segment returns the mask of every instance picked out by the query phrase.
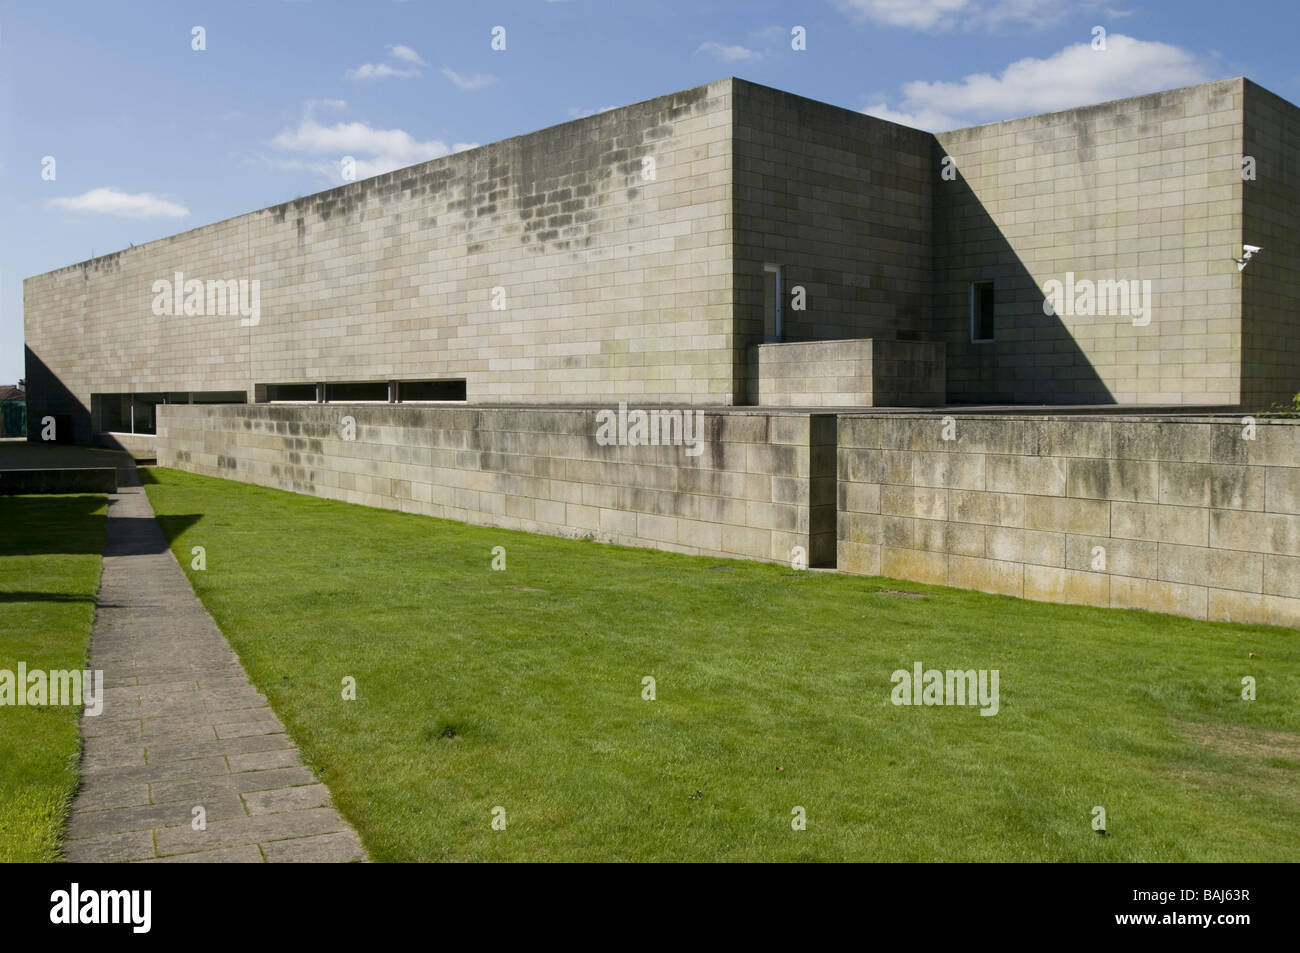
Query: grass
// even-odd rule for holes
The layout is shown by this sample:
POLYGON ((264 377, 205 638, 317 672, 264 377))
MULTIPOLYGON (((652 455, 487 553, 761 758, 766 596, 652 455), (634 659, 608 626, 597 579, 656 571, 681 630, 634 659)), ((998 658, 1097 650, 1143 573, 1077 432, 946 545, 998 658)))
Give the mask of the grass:
MULTIPOLYGON (((69 670, 85 668, 99 578, 106 509, 103 495, 0 496, 0 670, 16 673, 21 661, 30 670, 69 670)), ((59 845, 68 808, 77 787, 80 751, 79 706, 16 707, 0 706, 0 861, 44 862, 59 859, 59 845)))
POLYGON ((938 587, 562 540, 356 506, 157 468, 147 492, 197 592, 377 860, 983 860, 1228 861, 1300 858, 1300 645, 1294 630, 1209 623, 1155 614, 1052 605, 938 587), (927 667, 1000 670, 1000 713, 986 718, 972 707, 896 707, 890 703, 891 673, 920 661, 927 667), (206 546, 207 571, 190 570, 190 548, 206 546), (1091 830, 1095 806, 1106 809, 1108 836, 1091 830), (1256 677, 1258 700, 1241 700, 1241 678, 1256 677), (496 545, 506 547, 506 570, 489 568, 496 545), (807 830, 791 830, 795 807, 806 808, 807 830), (642 700, 644 676, 656 678, 656 700, 642 700), (343 700, 341 684, 355 677, 356 701, 343 700), (506 830, 490 826, 495 807, 505 808, 506 830))

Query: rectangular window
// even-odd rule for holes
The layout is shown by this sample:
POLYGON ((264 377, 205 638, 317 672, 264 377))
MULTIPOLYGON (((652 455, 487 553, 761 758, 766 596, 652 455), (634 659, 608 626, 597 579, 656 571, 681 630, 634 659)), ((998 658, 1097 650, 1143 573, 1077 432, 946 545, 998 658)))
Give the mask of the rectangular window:
POLYGON ((227 392, 193 392, 190 396, 193 404, 243 404, 247 402, 247 393, 243 391, 229 391, 227 392))
POLYGON ((995 302, 993 281, 977 281, 970 284, 971 340, 977 343, 993 342, 995 338, 995 302))
POLYGON ((434 380, 432 381, 397 381, 397 400, 402 402, 411 401, 466 401, 466 380, 434 380))
POLYGON ((158 404, 165 403, 167 395, 159 393, 132 395, 132 432, 138 434, 156 434, 156 421, 155 408, 158 404))
POLYGON ((156 407, 160 404, 216 403, 246 403, 246 393, 241 391, 225 392, 179 392, 136 394, 91 394, 92 426, 97 433, 156 434, 156 407))
POLYGON ((131 433, 131 394, 91 394, 92 423, 97 432, 116 433, 131 433))
POLYGON ((764 343, 780 342, 782 338, 782 320, 783 316, 782 299, 782 266, 772 264, 764 264, 764 343))
POLYGON ((357 382, 325 383, 325 398, 327 402, 387 402, 389 398, 388 383, 384 382, 357 382))
POLYGON ((315 402, 317 398, 317 386, 313 383, 307 384, 270 384, 266 386, 266 400, 271 402, 284 401, 300 401, 315 402))

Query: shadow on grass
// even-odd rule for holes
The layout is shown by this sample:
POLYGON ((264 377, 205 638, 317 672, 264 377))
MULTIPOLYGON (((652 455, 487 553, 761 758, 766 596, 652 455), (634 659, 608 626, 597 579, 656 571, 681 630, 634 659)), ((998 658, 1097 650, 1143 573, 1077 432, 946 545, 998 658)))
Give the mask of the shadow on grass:
POLYGON ((168 551, 174 535, 178 535, 201 518, 199 514, 178 514, 166 517, 114 517, 104 544, 103 555, 107 557, 154 555, 168 551))
POLYGON ((96 602, 95 597, 90 595, 47 592, 25 591, 21 590, 11 591, 0 590, 0 604, 9 603, 28 603, 41 602, 70 603, 83 602, 92 603, 96 602))
POLYGON ((155 515, 155 519, 162 532, 168 547, 172 545, 178 537, 202 518, 201 514, 173 514, 171 515, 155 515))
POLYGON ((26 496, 0 497, 0 557, 57 554, 99 554, 102 550, 102 542, 106 520, 105 497, 101 495, 69 495, 65 496, 26 496), (87 523, 93 523, 94 532, 87 532, 87 523))

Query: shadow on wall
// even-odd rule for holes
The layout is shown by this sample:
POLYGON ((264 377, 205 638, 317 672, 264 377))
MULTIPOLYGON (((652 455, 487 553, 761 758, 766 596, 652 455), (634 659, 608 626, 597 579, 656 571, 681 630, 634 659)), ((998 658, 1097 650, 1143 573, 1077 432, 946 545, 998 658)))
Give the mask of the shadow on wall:
MULTIPOLYGON (((1116 400, 1060 317, 1043 313, 1044 293, 958 169, 954 180, 938 180, 934 192, 932 336, 946 345, 948 400, 956 402, 1077 404, 1115 404, 1116 400), (995 339, 985 344, 972 341, 972 282, 994 282, 995 339)), ((936 142, 933 168, 937 177, 946 151, 936 142)))
POLYGON ((42 433, 50 423, 44 418, 53 418, 54 443, 89 445, 93 443, 93 430, 90 410, 76 397, 30 348, 24 346, 27 384, 27 439, 32 442, 43 442, 42 433))
MULTIPOLYGON (((67 444, 98 447, 133 454, 132 445, 122 443, 114 434, 96 431, 93 413, 29 347, 24 347, 28 385, 27 414, 27 438, 29 442, 67 444), (53 418, 54 436, 53 441, 44 439, 43 434, 49 422, 46 418, 53 418)), ((152 457, 152 450, 143 452, 145 456, 152 457)))
POLYGON ((918 338, 927 332, 930 309, 933 177, 929 167, 934 141, 930 134, 738 79, 733 83, 733 389, 736 403, 757 404, 759 393, 757 349, 770 335, 784 342, 918 338), (778 315, 770 299, 780 293, 780 328, 773 327, 778 315), (800 306, 794 300, 795 288, 802 289, 800 306))

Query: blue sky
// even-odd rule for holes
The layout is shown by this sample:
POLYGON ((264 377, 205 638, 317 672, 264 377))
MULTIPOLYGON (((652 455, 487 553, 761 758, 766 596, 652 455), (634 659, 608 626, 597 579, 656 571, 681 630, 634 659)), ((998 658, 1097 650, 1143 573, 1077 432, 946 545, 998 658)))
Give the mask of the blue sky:
POLYGON ((1300 101, 1300 61, 1294 51, 1300 8, 1294 0, 1105 0, 812 0, 805 2, 682 0, 514 0, 510 2, 263 0, 62 3, 57 0, 3 0, 0 11, 0 385, 23 377, 21 281, 26 277, 341 184, 341 157, 356 158, 359 178, 731 75, 936 131, 1244 74, 1292 102, 1300 101), (1090 47, 1097 25, 1107 30, 1107 50, 1100 55, 1090 47), (806 29, 806 51, 791 50, 791 28, 806 29), (505 27, 505 50, 491 49, 496 26, 505 27), (193 50, 195 26, 203 27, 206 50, 193 50))

